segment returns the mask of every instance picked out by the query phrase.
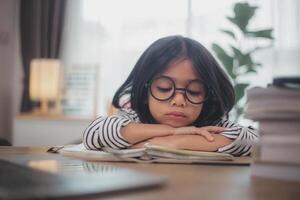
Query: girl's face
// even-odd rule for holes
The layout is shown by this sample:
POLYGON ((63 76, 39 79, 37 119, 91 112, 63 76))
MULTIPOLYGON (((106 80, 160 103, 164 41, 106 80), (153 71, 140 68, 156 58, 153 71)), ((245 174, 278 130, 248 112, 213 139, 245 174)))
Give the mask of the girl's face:
POLYGON ((193 123, 197 119, 201 112, 203 104, 195 104, 190 102, 186 97, 183 88, 187 89, 191 88, 190 92, 192 92, 189 99, 193 101, 193 97, 197 103, 201 97, 201 91, 205 95, 204 88, 195 81, 193 81, 199 79, 191 61, 187 59, 180 59, 173 62, 161 73, 155 78, 163 76, 164 78, 159 80, 157 84, 152 83, 149 91, 148 98, 149 109, 151 114, 158 123, 163 124, 169 125, 173 127, 178 127, 187 126, 193 123), (170 78, 175 83, 175 87, 180 89, 175 90, 175 95, 168 99, 169 93, 172 89, 171 90, 170 78), (156 95, 156 98, 152 97, 156 95), (152 95, 150 92, 151 89, 152 95))

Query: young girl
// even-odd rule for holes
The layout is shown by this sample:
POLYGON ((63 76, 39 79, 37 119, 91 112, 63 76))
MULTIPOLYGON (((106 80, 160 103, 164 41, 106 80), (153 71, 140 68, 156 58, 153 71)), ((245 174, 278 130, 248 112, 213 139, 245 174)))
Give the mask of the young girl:
POLYGON ((252 141, 257 140, 258 136, 255 130, 249 127, 243 127, 228 121, 226 118, 234 103, 234 90, 227 76, 207 49, 198 42, 189 38, 178 36, 169 36, 158 40, 151 44, 141 56, 127 79, 117 91, 113 99, 113 105, 120 110, 116 115, 99 117, 88 126, 84 133, 83 143, 87 149, 99 150, 103 147, 108 147, 116 149, 135 148, 141 147, 147 143, 182 149, 208 151, 225 152, 237 156, 250 155, 252 141), (126 104, 121 103, 126 96, 131 98, 126 104))

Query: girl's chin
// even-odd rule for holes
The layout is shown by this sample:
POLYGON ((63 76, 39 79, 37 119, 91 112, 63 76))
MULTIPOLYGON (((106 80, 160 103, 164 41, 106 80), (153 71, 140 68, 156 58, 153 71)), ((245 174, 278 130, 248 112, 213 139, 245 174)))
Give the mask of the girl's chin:
POLYGON ((190 124, 188 123, 183 123, 177 122, 170 121, 162 123, 162 124, 168 125, 172 127, 177 128, 187 126, 190 124))

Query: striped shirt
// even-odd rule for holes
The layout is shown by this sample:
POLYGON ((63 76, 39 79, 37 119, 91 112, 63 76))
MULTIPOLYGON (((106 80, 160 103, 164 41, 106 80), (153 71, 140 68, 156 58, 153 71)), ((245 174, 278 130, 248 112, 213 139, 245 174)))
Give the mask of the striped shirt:
MULTIPOLYGON (((137 114, 134 110, 126 108, 120 110, 116 115, 108 116, 104 117, 100 117, 95 120, 88 126, 84 132, 83 139, 83 143, 86 148, 92 150, 99 150, 103 147, 109 147, 115 149, 124 149, 128 148, 132 145, 127 142, 121 134, 120 129, 125 126, 131 122, 140 123, 140 120, 137 114)), ((233 142, 225 146, 218 149, 218 152, 228 153, 235 156, 245 156, 250 154, 252 147, 254 142, 258 140, 258 134, 256 130, 250 127, 244 127, 237 124, 231 122, 226 119, 221 119, 219 123, 215 125, 218 126, 223 127, 226 129, 220 133, 224 136, 233 140, 233 142)))

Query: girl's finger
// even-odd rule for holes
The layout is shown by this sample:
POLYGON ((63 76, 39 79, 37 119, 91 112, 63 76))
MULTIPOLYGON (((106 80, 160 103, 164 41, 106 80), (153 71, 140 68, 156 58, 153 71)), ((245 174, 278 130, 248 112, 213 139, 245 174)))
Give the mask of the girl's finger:
POLYGON ((225 128, 224 127, 212 126, 206 126, 208 127, 204 127, 207 131, 212 132, 220 132, 224 131, 225 128))
POLYGON ((234 127, 230 128, 226 128, 222 131, 236 131, 242 129, 242 127, 234 127))
POLYGON ((202 136, 207 139, 207 140, 211 142, 214 141, 214 136, 213 138, 212 134, 205 130, 199 130, 201 131, 197 132, 197 134, 202 136))
POLYGON ((174 132, 174 135, 180 135, 191 134, 195 134, 195 127, 183 127, 179 128, 176 128, 174 132))

